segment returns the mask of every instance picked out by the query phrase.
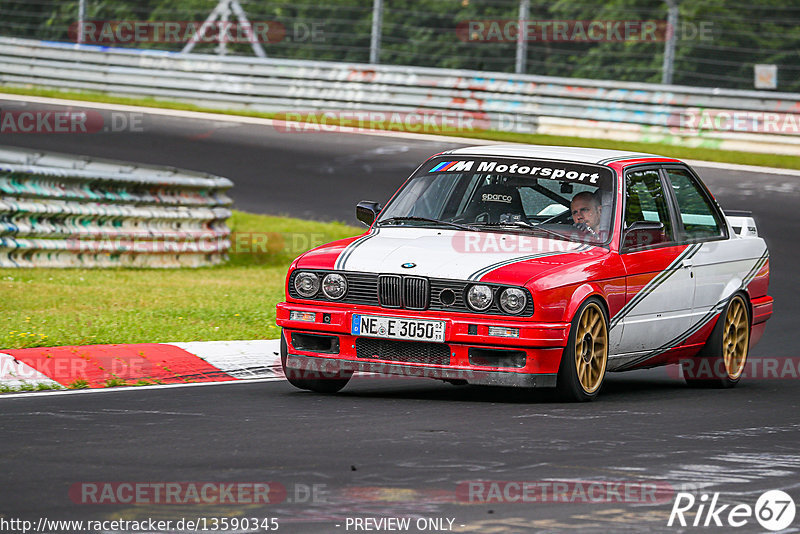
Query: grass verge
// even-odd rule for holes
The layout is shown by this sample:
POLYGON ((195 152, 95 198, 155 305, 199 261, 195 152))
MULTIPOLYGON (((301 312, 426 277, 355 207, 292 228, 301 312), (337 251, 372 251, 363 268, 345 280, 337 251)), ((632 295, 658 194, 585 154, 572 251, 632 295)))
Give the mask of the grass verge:
POLYGON ((38 383, 40 384, 23 384, 16 386, 11 386, 4 384, 0 384, 0 393, 13 393, 39 391, 48 391, 68 389, 56 384, 38 383))
MULTIPOLYGON (((794 169, 800 169, 800 156, 782 155, 732 151, 703 147, 687 147, 661 142, 629 142, 600 139, 493 131, 476 131, 474 132, 441 132, 440 135, 499 141, 558 146, 574 146, 594 148, 613 149, 655 153, 676 158, 794 169)), ((238 109, 220 109, 203 107, 187 103, 149 98, 117 97, 97 92, 80 92, 30 87, 19 87, 1 86, 0 93, 4 93, 78 100, 85 101, 181 110, 265 118, 275 118, 279 113, 267 113, 238 109)), ((385 125, 387 129, 399 130, 395 125, 385 125)), ((307 119, 313 122, 315 116, 309 115, 307 119)))
POLYGON ((363 233, 362 229, 339 223, 322 223, 290 218, 257 215, 236 211, 228 223, 239 238, 238 248, 227 265, 195 269, 160 270, 140 269, 0 269, 0 299, 3 309, 0 319, 0 349, 91 344, 250 339, 278 338, 279 330, 275 323, 275 304, 283 299, 285 275, 292 258, 318 244, 363 233))

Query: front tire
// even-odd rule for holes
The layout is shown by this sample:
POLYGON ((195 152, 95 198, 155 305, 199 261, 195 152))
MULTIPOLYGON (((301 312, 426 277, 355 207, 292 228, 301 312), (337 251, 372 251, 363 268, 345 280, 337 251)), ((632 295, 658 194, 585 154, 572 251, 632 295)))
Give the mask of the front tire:
POLYGON ((750 312, 744 297, 738 292, 732 296, 726 307, 720 315, 715 326, 704 347, 696 357, 682 362, 684 380, 689 385, 695 387, 732 388, 739 382, 745 367, 749 351, 750 333, 750 312))
POLYGON ((600 390, 605 376, 608 357, 609 338, 608 333, 608 318, 600 300, 594 297, 585 301, 576 312, 571 323, 568 342, 561 359, 557 381, 557 393, 562 400, 573 402, 583 402, 595 400, 600 390))
POLYGON ((288 354, 288 347, 283 330, 281 333, 281 363, 284 374, 289 383, 300 389, 329 394, 336 393, 346 386, 352 376, 353 371, 340 371, 332 376, 327 376, 319 371, 310 371, 288 368, 286 366, 288 354))

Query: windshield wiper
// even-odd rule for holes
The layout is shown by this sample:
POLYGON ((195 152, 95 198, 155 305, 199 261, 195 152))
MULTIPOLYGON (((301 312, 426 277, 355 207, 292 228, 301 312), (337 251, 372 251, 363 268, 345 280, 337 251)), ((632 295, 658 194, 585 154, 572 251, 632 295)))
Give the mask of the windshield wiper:
POLYGON ((489 226, 494 227, 507 226, 520 227, 542 232, 563 240, 570 240, 568 236, 555 231, 532 224, 526 221, 518 220, 519 221, 497 222, 492 222, 480 223, 481 226, 489 226))
POLYGON ((407 221, 417 221, 441 224, 469 231, 478 231, 478 229, 474 227, 453 222, 431 218, 412 216, 407 216, 403 217, 392 217, 379 221, 379 226, 387 223, 407 221))

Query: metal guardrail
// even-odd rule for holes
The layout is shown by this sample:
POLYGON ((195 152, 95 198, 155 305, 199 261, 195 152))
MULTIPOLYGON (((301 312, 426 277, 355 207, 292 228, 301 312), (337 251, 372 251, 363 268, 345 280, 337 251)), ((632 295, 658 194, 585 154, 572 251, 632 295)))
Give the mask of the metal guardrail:
POLYGON ((226 219, 232 214, 228 207, 232 202, 224 192, 234 184, 225 178, 174 169, 128 165, 112 161, 43 153, 19 149, 0 149, 0 267, 195 267, 218 264, 225 260, 230 244, 226 219))
POLYGON ((487 120, 492 129, 534 133, 651 142, 797 155, 800 143, 800 94, 718 89, 429 68, 202 55, 83 46, 0 37, 0 83, 10 85, 33 85, 189 102, 208 107, 264 111, 365 110, 408 112, 441 111, 454 114, 469 113, 487 120), (726 119, 735 114, 754 117, 738 124, 726 119), (781 128, 769 128, 771 120, 781 128))

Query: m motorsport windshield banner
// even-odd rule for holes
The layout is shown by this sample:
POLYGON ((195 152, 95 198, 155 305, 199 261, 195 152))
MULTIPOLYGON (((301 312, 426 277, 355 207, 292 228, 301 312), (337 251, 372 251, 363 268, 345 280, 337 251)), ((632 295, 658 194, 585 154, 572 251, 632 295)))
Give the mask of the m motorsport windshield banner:
POLYGON ((426 163, 418 173, 417 177, 426 175, 442 173, 483 174, 525 178, 535 178, 579 183, 598 187, 605 190, 611 190, 613 182, 613 173, 610 169, 595 165, 545 160, 534 160, 496 157, 488 158, 455 158, 443 156, 426 163))

